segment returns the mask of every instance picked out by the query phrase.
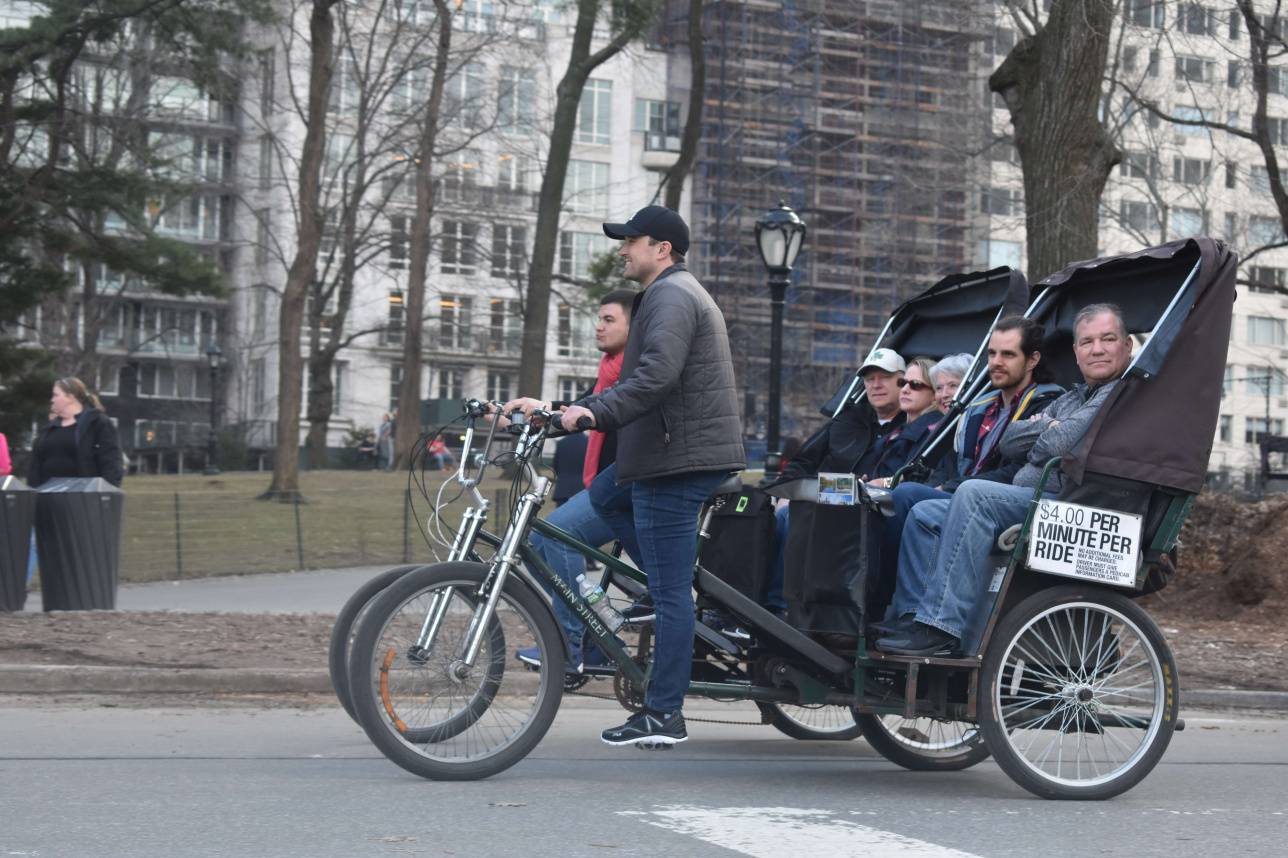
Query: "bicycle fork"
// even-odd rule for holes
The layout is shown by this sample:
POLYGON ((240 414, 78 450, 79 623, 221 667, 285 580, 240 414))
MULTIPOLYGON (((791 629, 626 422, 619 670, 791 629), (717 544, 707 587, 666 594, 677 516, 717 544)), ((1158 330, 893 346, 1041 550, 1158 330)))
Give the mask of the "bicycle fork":
MULTIPOLYGON (((432 646, 456 589, 450 587, 436 593, 432 600, 424 622, 415 642, 408 650, 408 658, 415 662, 423 664, 428 659, 432 646)), ((457 562, 464 561, 475 543, 479 530, 486 521, 489 503, 485 498, 478 507, 466 508, 446 562, 457 562)))

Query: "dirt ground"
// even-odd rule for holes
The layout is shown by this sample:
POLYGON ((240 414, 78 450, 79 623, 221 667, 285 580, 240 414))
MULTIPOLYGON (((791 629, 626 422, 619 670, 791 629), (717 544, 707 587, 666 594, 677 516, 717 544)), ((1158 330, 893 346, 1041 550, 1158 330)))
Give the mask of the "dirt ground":
MULTIPOLYGON (((1166 634, 1175 653, 1183 687, 1288 690, 1288 622, 1288 497, 1245 504, 1220 496, 1202 496, 1182 532, 1179 573, 1166 589, 1142 600, 1166 634)), ((186 614, 165 612, 78 612, 70 613, 0 615, 0 664, 138 665, 155 667, 325 669, 332 617, 321 615, 186 614)))

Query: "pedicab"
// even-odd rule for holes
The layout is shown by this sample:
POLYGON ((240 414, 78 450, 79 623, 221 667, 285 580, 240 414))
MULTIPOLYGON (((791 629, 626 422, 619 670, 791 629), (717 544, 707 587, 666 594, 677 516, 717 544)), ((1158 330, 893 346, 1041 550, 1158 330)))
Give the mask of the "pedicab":
MULTIPOLYGON (((1133 787, 1157 764, 1177 726, 1179 688, 1174 659, 1160 630, 1134 598, 1165 583, 1180 526, 1203 481, 1217 419, 1234 292, 1235 257, 1220 242, 1199 238, 1071 266, 1038 284, 1028 314, 1046 324, 1050 349, 1071 342, 1073 317, 1086 304, 1109 300, 1122 306, 1130 332, 1146 339, 1092 426, 1069 456, 1048 462, 1044 480, 1058 467, 1067 477, 1059 497, 1045 498, 1040 484, 1024 521, 998 535, 995 579, 960 653, 945 658, 886 655, 870 648, 863 625, 867 584, 846 571, 856 634, 844 641, 792 625, 699 566, 694 582, 699 602, 737 617, 754 636, 743 660, 708 654, 688 691, 694 697, 849 707, 877 751, 912 769, 964 769, 992 754, 1004 772, 1026 790, 1048 799, 1105 799, 1133 787), (945 731, 887 731, 883 715, 953 727, 945 731), (1084 552, 1078 530, 1111 533, 1118 541, 1084 552)), ((625 703, 637 702, 648 679, 648 628, 629 646, 525 544, 528 531, 552 532, 535 516, 551 485, 535 475, 518 494, 492 563, 461 561, 422 567, 397 578, 368 605, 350 645, 349 674, 357 717, 371 740, 394 763, 422 777, 447 780, 487 778, 525 758, 549 728, 563 695, 565 644, 541 584, 567 603, 619 669, 615 685, 625 703), (519 647, 537 647, 542 655, 539 671, 521 670, 507 654, 519 647)), ((538 412, 518 429, 517 460, 530 464, 559 425, 557 416, 538 412)), ((642 585, 645 576, 589 545, 578 549, 642 585)), ((854 507, 870 510, 880 502, 860 489, 854 507)), ((1071 362, 1056 374, 1072 384, 1071 362)))

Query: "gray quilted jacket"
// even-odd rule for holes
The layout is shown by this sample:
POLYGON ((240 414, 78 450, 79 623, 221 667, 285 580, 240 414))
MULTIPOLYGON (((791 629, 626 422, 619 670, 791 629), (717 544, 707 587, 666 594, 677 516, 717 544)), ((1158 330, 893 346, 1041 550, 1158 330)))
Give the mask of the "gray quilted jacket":
POLYGON ((723 315, 711 296, 682 265, 672 265, 636 297, 620 380, 616 386, 579 402, 593 413, 599 430, 618 430, 617 480, 630 481, 698 471, 736 471, 746 466, 729 343, 723 315))
MULTIPOLYGON (((1015 486, 1035 487, 1048 460, 1066 454, 1080 441, 1111 391, 1117 383, 1116 379, 1093 389, 1085 384, 1077 384, 1040 413, 1031 419, 1017 421, 1007 428, 1001 441, 1000 450, 1005 459, 1027 459, 1012 481, 1015 486)), ((1062 488, 1063 476, 1058 468, 1047 483, 1047 490, 1057 492, 1062 488)))

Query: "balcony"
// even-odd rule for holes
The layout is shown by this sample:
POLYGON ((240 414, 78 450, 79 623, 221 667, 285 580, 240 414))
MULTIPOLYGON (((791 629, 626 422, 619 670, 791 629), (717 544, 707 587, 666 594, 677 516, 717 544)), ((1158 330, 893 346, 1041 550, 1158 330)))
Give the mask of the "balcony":
POLYGON ((645 132, 642 159, 642 165, 645 169, 662 171, 670 169, 678 160, 681 146, 681 141, 679 135, 660 132, 645 132))
POLYGON ((538 195, 534 192, 491 186, 440 183, 438 190, 438 203, 445 208, 465 208, 476 211, 480 207, 491 212, 536 212, 538 207, 538 195))

